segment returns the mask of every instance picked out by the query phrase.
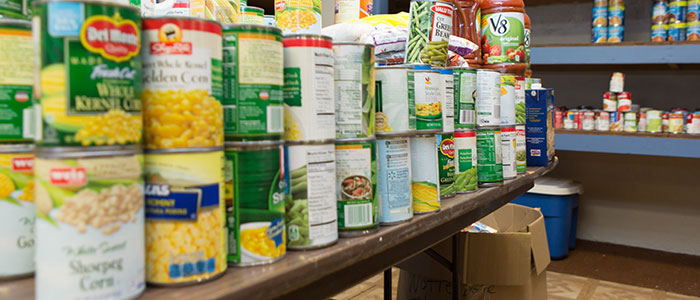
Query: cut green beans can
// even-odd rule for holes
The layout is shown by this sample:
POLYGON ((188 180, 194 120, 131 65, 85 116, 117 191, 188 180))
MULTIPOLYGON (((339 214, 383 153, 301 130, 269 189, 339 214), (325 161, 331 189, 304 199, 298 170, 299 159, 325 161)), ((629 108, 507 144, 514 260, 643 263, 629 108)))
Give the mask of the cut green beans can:
POLYGON ((437 135, 437 141, 438 151, 437 149, 440 189, 440 198, 443 199, 453 197, 456 195, 455 184, 455 156, 454 137, 453 132, 445 132, 437 135))
POLYGON ((335 75, 335 101, 336 123, 336 138, 365 138, 374 136, 375 123, 375 62, 374 45, 359 43, 344 42, 342 43, 334 43, 335 75))
POLYGON ((454 68, 454 103, 455 123, 454 125, 456 129, 475 129, 476 112, 475 105, 477 94, 477 72, 475 69, 461 68, 454 68))
POLYGON ((477 168, 477 150, 476 131, 458 131, 454 133, 455 156, 455 189, 457 193, 469 193, 474 192, 478 189, 477 168))
POLYGON ((426 63, 437 66, 446 66, 447 62, 448 44, 452 29, 452 22, 454 6, 448 2, 425 0, 413 0, 410 4, 409 35, 406 50, 406 63, 426 63))
POLYGON ((376 191, 377 179, 376 142, 372 137, 368 139, 350 139, 338 140, 335 145, 336 165, 336 194, 338 214, 338 227, 340 235, 345 237, 363 235, 371 232, 378 228, 379 222, 379 205, 376 191))

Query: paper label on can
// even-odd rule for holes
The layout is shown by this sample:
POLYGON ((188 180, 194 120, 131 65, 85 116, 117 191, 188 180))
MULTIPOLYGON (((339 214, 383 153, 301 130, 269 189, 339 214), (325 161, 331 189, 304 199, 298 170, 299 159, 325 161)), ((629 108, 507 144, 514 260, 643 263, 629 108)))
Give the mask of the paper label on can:
POLYGON ((515 124, 526 124, 526 106, 525 101, 526 97, 525 78, 523 77, 516 77, 515 92, 515 124))
POLYGON ((516 87, 517 83, 514 76, 507 75, 503 75, 501 78, 500 91, 501 95, 500 96, 500 113, 501 125, 516 125, 516 87))
POLYGON ((469 72, 455 71, 455 112, 456 116, 455 127, 462 129, 475 129, 476 113, 475 106, 477 81, 476 72, 469 72))
POLYGON ((340 144, 336 145, 336 176, 337 182, 336 191, 336 198, 338 201, 338 224, 339 230, 368 228, 375 227, 378 223, 378 203, 376 200, 376 153, 372 143, 359 143, 357 144, 340 144))
POLYGON ((516 145, 516 133, 514 128, 509 128, 512 130, 502 130, 501 134, 502 148, 502 152, 503 178, 513 178, 517 176, 516 145))
POLYGON ((375 101, 374 96, 375 90, 374 79, 374 57, 373 48, 361 46, 343 45, 336 45, 334 49, 335 65, 335 102, 336 124, 336 137, 340 138, 369 137, 374 135, 374 123, 375 101))
POLYGON ((282 29, 284 34, 296 34, 303 33, 320 34, 321 30, 322 10, 321 1, 311 0, 275 0, 275 14, 277 26, 282 29))
POLYGON ((477 181, 477 156, 476 137, 475 132, 455 132, 455 146, 456 156, 455 160, 456 170, 455 188, 457 192, 465 192, 477 190, 478 179, 477 181))
POLYGON ((438 148, 437 139, 434 135, 430 137, 421 137, 411 138, 411 159, 412 177, 413 211, 416 213, 422 213, 435 211, 440 209, 440 199, 439 166, 437 151, 438 148))
POLYGON ((0 182, 4 187, 0 195, 0 219, 4 220, 3 225, 0 229, 0 234, 3 238, 4 244, 0 249, 0 277, 28 274, 34 271, 34 247, 35 243, 34 234, 35 214, 33 168, 34 159, 32 154, 0 154, 0 182))
POLYGON ((442 117, 443 111, 442 104, 443 94, 441 81, 442 81, 440 73, 435 72, 416 72, 415 87, 416 96, 415 101, 416 110, 417 128, 418 130, 427 129, 442 129, 442 117))
POLYGON ((413 214, 412 208, 411 175, 411 164, 410 141, 408 137, 383 140, 378 140, 377 144, 378 150, 378 181, 377 185, 381 211, 380 221, 384 223, 389 223, 409 219, 413 214))
POLYGON ((498 126, 501 124, 500 117, 501 113, 500 102, 502 91, 500 85, 500 74, 495 72, 477 72, 477 87, 476 110, 477 118, 476 122, 478 126, 498 126))
POLYGON ((503 180, 502 153, 501 146, 502 148, 501 135, 500 131, 485 130, 483 131, 477 131, 478 178, 478 182, 497 182, 503 180))
POLYGON ((414 71, 405 69, 377 69, 376 74, 376 95, 377 99, 376 104, 375 124, 377 132, 404 132, 416 130, 415 101, 415 90, 414 71))
POLYGON ((443 111, 442 118, 443 116, 443 131, 448 132, 454 131, 455 126, 454 122, 455 114, 455 109, 454 104, 455 96, 454 79, 453 74, 441 74, 443 81, 444 88, 443 91, 443 99, 442 103, 443 111))
POLYGON ((34 109, 33 93, 34 75, 32 33, 28 27, 16 26, 8 24, 2 24, 0 30, 0 63, 3 67, 0 73, 0 140, 7 141, 30 141, 34 138, 36 131, 36 113, 34 109))
POLYGON ((517 173, 522 173, 526 172, 527 166, 526 161, 527 161, 526 138, 526 133, 524 125, 516 126, 516 157, 517 173))
POLYGON ((447 197, 455 194, 454 184, 455 180, 455 155, 454 138, 452 134, 442 134, 438 136, 438 161, 440 189, 440 197, 447 197))

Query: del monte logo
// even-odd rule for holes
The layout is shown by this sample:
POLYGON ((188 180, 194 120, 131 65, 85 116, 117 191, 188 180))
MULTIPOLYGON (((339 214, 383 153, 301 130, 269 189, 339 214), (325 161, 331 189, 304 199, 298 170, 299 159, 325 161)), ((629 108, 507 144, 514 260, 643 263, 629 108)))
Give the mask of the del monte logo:
POLYGON ((80 32, 80 39, 82 44, 88 51, 99 54, 105 58, 117 62, 121 62, 126 61, 137 55, 140 49, 140 33, 137 25, 133 20, 123 19, 118 13, 111 17, 100 15, 90 17, 84 22, 80 32))
POLYGON ((440 149, 441 153, 449 158, 453 158, 455 150, 454 149, 454 140, 452 139, 445 139, 441 142, 440 147, 440 149))

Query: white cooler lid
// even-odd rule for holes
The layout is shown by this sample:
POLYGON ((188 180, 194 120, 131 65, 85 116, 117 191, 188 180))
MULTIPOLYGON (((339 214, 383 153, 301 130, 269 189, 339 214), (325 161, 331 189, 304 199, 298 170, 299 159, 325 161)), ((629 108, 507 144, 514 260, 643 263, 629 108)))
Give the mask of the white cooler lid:
POLYGON ((566 179, 555 178, 547 177, 543 177, 535 180, 534 187, 527 192, 532 193, 548 195, 564 195, 583 194, 583 186, 579 183, 572 180, 566 179))

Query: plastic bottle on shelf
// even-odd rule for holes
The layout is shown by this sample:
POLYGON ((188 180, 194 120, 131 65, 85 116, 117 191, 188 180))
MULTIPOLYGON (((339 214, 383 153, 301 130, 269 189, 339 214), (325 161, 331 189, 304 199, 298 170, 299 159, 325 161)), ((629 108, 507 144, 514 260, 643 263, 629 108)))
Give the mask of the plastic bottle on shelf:
MULTIPOLYGON (((479 0, 453 0, 452 2, 461 9, 467 22, 463 22, 461 18, 453 18, 453 27, 452 34, 468 40, 481 47, 480 36, 480 32, 481 12, 479 4, 479 0)), ((471 53, 464 57, 470 66, 481 64, 481 48, 478 50, 471 53)))
POLYGON ((525 28, 524 23, 525 5, 522 0, 481 0, 481 33, 482 55, 483 68, 520 76, 524 76, 527 66, 525 60, 525 28))
POLYGON ((526 61, 526 69, 525 76, 530 77, 532 73, 531 66, 531 47, 530 49, 531 41, 531 37, 532 27, 530 18, 526 12, 524 15, 525 40, 524 41, 526 61))

